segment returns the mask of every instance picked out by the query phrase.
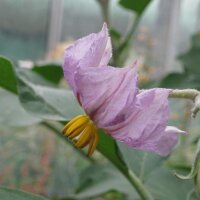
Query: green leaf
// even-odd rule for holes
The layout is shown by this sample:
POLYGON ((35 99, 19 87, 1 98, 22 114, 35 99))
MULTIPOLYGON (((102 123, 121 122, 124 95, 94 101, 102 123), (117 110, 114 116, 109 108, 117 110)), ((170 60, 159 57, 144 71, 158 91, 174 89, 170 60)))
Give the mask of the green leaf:
MULTIPOLYGON (((54 84, 47 80, 43 79, 40 75, 35 73, 30 70, 17 68, 14 71, 14 67, 7 59, 1 58, 0 62, 9 64, 5 69, 3 65, 0 66, 0 70, 3 69, 0 75, 1 80, 11 80, 10 82, 2 81, 0 83, 2 87, 16 93, 17 92, 16 85, 15 76, 17 79, 17 85, 19 92, 19 98, 21 103, 25 109, 36 117, 44 119, 57 120, 67 121, 70 120, 77 115, 83 112, 76 100, 72 92, 68 90, 64 90, 62 89, 56 88, 54 84), (7 69, 9 70, 3 70, 7 69)), ((50 78, 50 75, 46 76, 50 78)))
POLYGON ((0 90, 0 114, 1 112, 0 119, 0 124, 1 126, 10 127, 17 127, 26 126, 41 122, 41 119, 35 117, 30 115, 31 114, 27 113, 21 105, 19 101, 18 96, 8 91, 4 90, 0 90))
POLYGON ((184 54, 183 54, 178 57, 181 62, 182 62, 184 66, 187 71, 187 72, 192 73, 198 73, 196 74, 200 75, 200 66, 199 68, 200 60, 200 48, 196 48, 192 47, 189 51, 184 54))
POLYGON ((197 90, 200 86, 199 82, 194 75, 186 73, 173 73, 169 74, 161 80, 160 87, 171 88, 177 88, 181 89, 188 88, 197 88, 197 90))
POLYGON ((200 62, 200 37, 199 33, 195 34, 194 34, 191 39, 191 46, 189 50, 185 53, 178 56, 178 58, 183 64, 184 68, 187 74, 188 73, 193 74, 200 83, 200 66, 199 68, 200 62))
POLYGON ((127 167, 120 154, 120 152, 116 143, 109 135, 103 132, 103 130, 99 130, 99 142, 97 146, 97 149, 107 158, 119 169, 123 172, 126 173, 127 173, 127 167))
POLYGON ((115 40, 116 40, 116 43, 118 40, 118 43, 121 38, 121 34, 116 30, 112 28, 110 30, 109 28, 109 33, 112 39, 115 40))
MULTIPOLYGON (((80 186, 77 194, 73 195, 74 199, 88 199, 92 197, 97 197, 102 194, 109 191, 118 191, 124 194, 126 200, 140 199, 135 191, 130 184, 120 173, 110 166, 106 165, 92 165, 84 171, 81 175, 80 186)), ((160 167, 153 171, 148 177, 145 181, 145 187, 150 191, 153 196, 155 200, 180 200, 187 199, 187 196, 189 196, 193 187, 193 183, 190 181, 185 182, 178 179, 166 168, 160 167)), ((197 197, 193 196, 190 200, 197 200, 197 197)))
POLYGON ((28 80, 33 83, 37 85, 40 85, 50 87, 57 88, 57 86, 53 83, 45 79, 41 76, 38 74, 33 72, 32 70, 23 68, 18 68, 15 70, 16 74, 17 80, 20 79, 21 76, 25 77, 28 80))
POLYGON ((0 57, 0 87, 2 87, 14 93, 17 93, 17 88, 15 74, 13 69, 12 64, 9 60, 3 57, 0 57))
MULTIPOLYGON (((163 167, 156 170, 152 173, 150 175, 145 183, 145 184, 147 188, 153 195, 154 199, 159 200, 183 200, 188 199, 189 194, 190 196, 191 191, 193 188, 194 187, 192 181, 183 181, 174 176, 171 171, 166 168, 163 167)), ((198 198, 194 196, 195 197, 191 197, 190 200, 197 200, 198 198)))
POLYGON ((18 190, 6 188, 2 188, 1 186, 0 191, 0 199, 5 200, 47 200, 46 198, 36 195, 25 192, 18 190))
POLYGON ((109 191, 118 191, 125 194, 127 198, 125 199, 133 199, 133 197, 138 198, 137 194, 130 184, 122 174, 110 165, 106 165, 94 164, 96 165, 92 165, 85 170, 83 172, 80 177, 81 177, 80 181, 80 185, 77 191, 77 194, 73 196, 77 199, 87 199, 92 197, 96 197, 109 191))
POLYGON ((161 80, 160 87, 171 88, 184 88, 186 84, 185 82, 187 81, 187 74, 173 73, 171 73, 169 74, 161 80))
POLYGON ((151 1, 152 0, 138 0, 140 1, 136 0, 120 0, 119 3, 119 4, 125 8, 135 12, 139 15, 142 14, 142 13, 147 6, 151 1))
POLYGON ((161 167, 162 163, 163 165, 164 158, 158 155, 152 153, 139 150, 131 148, 126 145, 122 143, 118 142, 118 146, 122 154, 122 156, 128 167, 130 169, 143 181, 145 181, 151 173, 161 167))
POLYGON ((22 104, 25 109, 33 115, 43 119, 55 120, 66 121, 70 120, 77 115, 83 113, 83 112, 77 102, 72 92, 68 90, 65 90, 53 87, 49 87, 48 85, 40 85, 40 83, 35 83, 36 78, 36 74, 33 75, 35 76, 31 76, 30 72, 28 77, 24 71, 18 71, 18 83, 19 97, 22 104))
POLYGON ((47 64, 43 65, 37 65, 33 67, 32 71, 33 71, 41 76, 47 80, 53 83, 58 84, 59 82, 63 77, 63 71, 60 65, 54 64, 47 64))
MULTIPOLYGON (((191 181, 185 182, 178 180, 168 168, 167 170, 167 166, 163 165, 166 158, 160 156, 152 153, 134 149, 130 148, 123 144, 118 142, 118 145, 123 157, 129 168, 130 169, 135 172, 135 173, 140 179, 144 184, 147 190, 153 195, 154 199, 159 200, 170 200, 168 199, 179 200, 186 199, 185 197, 188 195, 193 187, 193 185, 191 181)), ((195 197, 191 200, 197 200, 195 197)))
POLYGON ((192 46, 195 48, 200 48, 200 35, 198 31, 197 33, 192 36, 191 39, 192 46))
MULTIPOLYGON (((44 119, 57 120, 67 121, 70 120, 78 114, 83 113, 71 91, 64 90, 62 89, 56 88, 54 84, 44 79, 40 76, 30 70, 17 68, 13 73, 17 80, 18 93, 20 101, 25 110, 32 114, 36 117, 44 119)), ((14 69, 12 65, 10 65, 10 69, 14 69)))

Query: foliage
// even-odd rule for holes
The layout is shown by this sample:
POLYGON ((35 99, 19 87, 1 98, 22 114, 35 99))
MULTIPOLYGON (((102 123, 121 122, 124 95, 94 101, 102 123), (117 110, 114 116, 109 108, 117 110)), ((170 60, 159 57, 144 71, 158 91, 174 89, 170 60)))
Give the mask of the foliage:
MULTIPOLYGON (((129 170, 133 170, 136 174, 144 183, 151 192, 160 198, 160 193, 155 193, 154 187, 160 187, 160 184, 169 184, 163 182, 165 179, 173 182, 175 177, 165 168, 163 168, 164 159, 158 156, 152 154, 130 149, 119 143, 118 144, 101 130, 99 130, 100 140, 97 149, 119 169, 119 172, 114 169, 113 166, 101 165, 98 164, 92 165, 84 172, 80 184, 77 189, 77 194, 71 195, 71 198, 77 199, 95 197, 111 191, 117 191, 123 193, 126 197, 126 199, 130 199, 134 196, 138 198, 137 192, 131 189, 129 170), (171 179, 162 178, 155 183, 153 180, 157 173, 159 173, 158 177, 162 177, 162 173, 167 174, 171 179)), ((11 63, 4 58, 0 58, 0 61, 3 60, 5 64, 0 66, 0 70, 3 66, 5 74, 12 71, 10 77, 16 79, 15 85, 18 89, 19 100, 15 94, 14 94, 4 90, 0 91, 4 94, 5 102, 7 95, 11 102, 17 102, 16 103, 17 115, 12 115, 12 106, 10 111, 11 115, 7 114, 8 117, 6 121, 11 122, 6 125, 8 126, 12 125, 19 126, 23 126, 41 122, 47 119, 52 119, 58 121, 63 120, 69 120, 74 117, 74 115, 78 113, 76 110, 78 106, 73 102, 75 102, 74 98, 71 94, 65 99, 66 90, 58 88, 54 81, 48 80, 31 69, 22 69, 18 67, 14 67, 11 63), (72 107, 74 112, 68 112, 63 107, 70 110, 72 107), (69 108, 65 106, 69 104, 69 108), (69 116, 65 116, 66 112, 69 116), (64 100, 59 103, 63 98, 64 100), (14 121, 15 123, 10 123, 14 121)), ((192 186, 191 182, 181 182, 177 184, 181 187, 186 187, 191 188, 192 186)), ((14 84, 10 81, 8 85, 2 84, 1 85, 4 89, 11 88, 8 86, 14 84)), ((181 189, 177 189, 171 197, 176 197, 181 189)), ((162 193, 162 199, 167 199, 168 192, 165 197, 164 190, 162 193)), ((5 104, 0 104, 2 112, 6 113, 3 106, 5 104)), ((180 193, 180 200, 182 195, 186 195, 187 194, 180 193)), ((43 69, 49 70, 48 67, 43 69)))
POLYGON ((8 59, 1 57, 0 62, 0 75, 1 73, 0 85, 6 89, 12 92, 17 93, 16 81, 14 73, 12 66, 12 64, 8 59))
POLYGON ((138 1, 134 0, 120 0, 119 3, 119 4, 125 8, 135 12, 140 15, 144 11, 146 7, 151 1, 152 0, 140 0, 139 4, 138 1))
MULTIPOLYGON (((139 199, 137 188, 133 188, 132 180, 134 175, 153 197, 156 200, 181 200, 186 198, 192 200, 197 200, 197 196, 192 193, 194 186, 191 180, 185 181, 180 180, 175 177, 172 172, 173 164, 169 165, 169 160, 153 154, 131 149, 122 144, 115 141, 108 135, 103 130, 99 130, 100 139, 97 148, 103 157, 98 154, 94 159, 85 159, 85 150, 81 152, 81 156, 87 161, 81 174, 79 182, 71 181, 79 173, 74 172, 70 181, 76 187, 76 191, 68 190, 68 195, 64 191, 65 185, 60 188, 59 183, 65 184, 66 166, 70 156, 61 149, 63 153, 61 158, 55 152, 56 161, 51 163, 57 169, 54 175, 54 184, 51 185, 51 191, 48 193, 56 198, 62 196, 64 200, 88 199, 102 196, 106 199, 115 196, 121 200, 126 199, 139 199), (64 196, 60 195, 62 192, 64 196)), ((71 143, 61 135, 60 130, 64 122, 68 121, 77 115, 83 112, 77 103, 73 94, 67 89, 60 86, 63 76, 60 65, 46 63, 43 65, 36 65, 31 69, 24 69, 14 64, 4 57, 0 57, 0 125, 3 127, 23 127, 35 124, 43 126, 60 137, 60 140, 65 142, 71 146, 71 143)), ((178 88, 183 88, 188 87, 200 89, 199 81, 200 81, 199 63, 200 42, 199 33, 192 38, 191 49, 185 54, 179 56, 184 68, 182 73, 173 73, 166 76, 160 83, 161 87, 178 88)), ((151 1, 147 0, 135 1, 137 0, 120 0, 119 4, 123 7, 131 11, 136 15, 134 23, 127 35, 123 36, 113 28, 110 31, 114 48, 114 58, 113 62, 119 65, 124 64, 127 54, 132 36, 139 20, 145 9, 151 1)), ((0 199, 16 199, 24 200, 28 199, 37 200, 45 200, 45 198, 15 190, 4 188, 0 188, 0 199)), ((195 176, 197 175, 199 163, 199 151, 197 151, 197 155, 192 170, 195 166, 195 176)), ((22 155, 16 164, 18 168, 15 172, 18 173, 22 163, 27 157, 22 155)), ((181 169, 180 173, 189 173, 190 168, 185 170, 183 162, 176 161, 181 169)), ((59 150, 60 142, 55 148, 59 150)), ((46 142, 49 136, 44 136, 46 142)), ((40 146, 45 149, 42 143, 40 146)), ((0 163, 1 167, 5 163, 0 163)), ((74 152, 78 150, 70 150, 74 152)), ((80 163, 76 164, 80 167, 80 163)), ((50 153, 48 148, 47 153, 50 153)), ((174 157, 178 158, 179 155, 174 157)))
POLYGON ((17 190, 14 190, 6 188, 0 188, 0 195, 1 199, 6 200, 13 200, 11 199, 20 200, 46 200, 48 199, 35 195, 31 194, 17 190))
POLYGON ((181 88, 179 89, 185 88, 189 88, 187 87, 193 88, 200 89, 200 83, 199 85, 200 77, 200 69, 199 67, 200 59, 199 55, 200 51, 200 37, 199 33, 192 35, 191 44, 190 50, 185 53, 181 55, 178 56, 178 58, 181 62, 183 65, 183 72, 181 73, 171 73, 166 76, 161 82, 160 85, 161 87, 176 88, 181 88))

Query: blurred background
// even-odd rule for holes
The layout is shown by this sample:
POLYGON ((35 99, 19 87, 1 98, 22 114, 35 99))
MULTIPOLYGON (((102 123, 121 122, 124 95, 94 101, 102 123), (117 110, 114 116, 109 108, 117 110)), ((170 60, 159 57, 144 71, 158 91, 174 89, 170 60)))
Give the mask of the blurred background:
MULTIPOLYGON (((139 80, 141 87, 148 88, 154 86, 177 88, 190 87, 200 89, 200 0, 151 0, 140 19, 130 9, 126 9, 120 5, 118 0, 33 0, 0 0, 0 55, 7 57, 22 66, 28 68, 46 63, 62 64, 64 49, 75 40, 92 32, 98 32, 101 28, 104 21, 108 23, 114 47, 114 57, 111 63, 119 67, 132 63, 137 59, 140 65, 139 70, 140 76, 139 80), (125 38, 133 27, 129 43, 129 47, 125 57, 118 59, 119 55, 115 49, 121 39, 125 38), (137 26, 132 25, 137 22, 137 26)), ((69 145, 46 128, 46 124, 38 124, 37 119, 28 117, 24 110, 16 109, 20 104, 16 96, 1 89, 0 103, 5 106, 0 109, 0 185, 21 189, 56 199, 64 197, 74 192, 79 186, 80 174, 91 164, 69 145), (9 111, 11 103, 16 117, 21 112, 20 118, 17 120, 9 111)), ((185 130, 189 130, 194 133, 186 142, 183 138, 182 146, 191 141, 195 143, 199 134, 198 118, 191 122, 190 117, 191 102, 172 100, 171 105, 171 123, 185 130)), ((121 194, 114 194, 110 193, 101 195, 97 199, 123 199, 121 194)), ((191 164, 193 148, 186 155, 186 168, 191 164)), ((95 157, 103 162, 108 163, 100 154, 96 153, 95 157)), ((58 83, 65 88, 65 83, 63 80, 58 83)))
MULTIPOLYGON (((7 56, 14 60, 28 60, 35 61, 47 59, 61 59, 63 51, 57 52, 59 48, 66 46, 74 40, 90 33, 99 31, 104 20, 102 16, 101 8, 97 0, 89 0, 86 2, 83 0, 69 1, 71 0, 57 0, 59 1, 48 0, 38 1, 40 0, 30 1, 20 0, 16 1, 8 0, 1 0, 0 13, 0 54, 7 56)), ((178 63, 174 64, 176 55, 186 51, 190 45, 189 38, 199 30, 200 22, 200 4, 198 0, 179 0, 171 1, 153 0, 145 11, 136 32, 134 36, 135 41, 133 47, 134 51, 141 56, 149 58, 151 65, 162 66, 169 70, 177 70, 178 63)), ((112 26, 123 35, 126 33, 132 20, 132 13, 119 6, 118 0, 111 0, 108 6, 109 12, 108 16, 111 28, 112 26)))

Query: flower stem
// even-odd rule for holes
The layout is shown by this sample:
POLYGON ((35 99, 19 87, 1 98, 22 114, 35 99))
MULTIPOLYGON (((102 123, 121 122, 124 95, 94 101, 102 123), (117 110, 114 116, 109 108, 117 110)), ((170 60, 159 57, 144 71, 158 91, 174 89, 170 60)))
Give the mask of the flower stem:
POLYGON ((133 185, 136 190, 140 196, 142 200, 153 200, 153 197, 151 195, 146 189, 141 181, 133 172, 134 171, 128 170, 128 174, 125 174, 124 172, 124 174, 132 185, 133 185))
POLYGON ((195 89, 185 89, 181 90, 179 89, 175 89, 174 91, 173 89, 169 96, 169 98, 178 98, 189 99, 193 101, 194 102, 194 106, 192 110, 192 117, 196 117, 196 115, 200 110, 200 91, 199 91, 195 89))
POLYGON ((172 91, 169 96, 171 98, 182 98, 186 99, 195 100, 195 99, 199 94, 200 96, 200 91, 199 91, 195 89, 181 89, 183 90, 179 89, 176 89, 172 90, 172 91))

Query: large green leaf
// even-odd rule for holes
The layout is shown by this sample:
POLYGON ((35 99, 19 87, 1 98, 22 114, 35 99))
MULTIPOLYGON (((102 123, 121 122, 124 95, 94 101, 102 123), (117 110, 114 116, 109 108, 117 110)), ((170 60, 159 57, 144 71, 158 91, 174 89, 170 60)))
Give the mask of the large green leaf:
POLYGON ((60 120, 65 121, 70 120, 77 115, 83 112, 76 101, 76 100, 72 92, 68 90, 65 90, 57 88, 50 87, 47 85, 40 85, 40 83, 35 83, 36 78, 36 74, 32 77, 29 72, 29 76, 26 75, 28 74, 23 72, 25 71, 22 71, 18 72, 18 83, 19 97, 22 104, 25 109, 36 116, 44 119, 55 120, 60 120), (31 79, 34 78, 34 80, 31 79))
POLYGON ((47 200, 46 198, 36 195, 25 192, 19 190, 4 188, 1 187, 0 190, 0 199, 3 200, 47 200))
POLYGON ((80 185, 77 191, 78 192, 75 196, 74 194, 75 199, 87 199, 93 197, 98 196, 106 192, 115 190, 125 194, 127 198, 125 199, 129 199, 131 200, 134 198, 138 198, 138 196, 136 192, 132 187, 130 184, 123 175, 119 173, 116 169, 109 165, 105 165, 95 164, 96 165, 92 165, 89 167, 81 174, 80 185))
POLYGON ((15 74, 13 69, 12 64, 9 60, 3 57, 0 57, 0 87, 2 87, 14 93, 17 93, 17 89, 16 82, 15 74))
POLYGON ((56 84, 60 82, 59 81, 63 78, 63 71, 60 65, 54 64, 47 64, 43 65, 37 65, 33 67, 32 71, 33 71, 41 76, 47 80, 56 84))
POLYGON ((187 72, 192 73, 198 73, 196 74, 200 75, 200 66, 199 68, 200 60, 200 48, 196 48, 192 47, 189 51, 184 54, 183 54, 178 58, 181 60, 184 65, 184 66, 187 71, 187 72))
POLYGON ((198 199, 195 195, 191 195, 190 199, 189 196, 191 192, 194 188, 192 181, 183 181, 174 176, 172 172, 171 172, 167 169, 163 167, 156 170, 153 173, 152 172, 148 178, 147 182, 145 184, 147 188, 153 195, 156 200, 183 200, 187 199, 192 200, 198 200, 198 199))
POLYGON ((200 62, 200 36, 198 32, 197 34, 193 35, 191 39, 191 48, 185 53, 178 56, 179 60, 182 62, 185 69, 188 73, 191 73, 199 77, 199 83, 200 81, 200 66, 199 68, 200 62))
MULTIPOLYGON (((166 168, 168 167, 164 165, 164 162, 166 158, 164 158, 155 154, 138 150, 132 149, 121 143, 118 143, 119 148, 122 153, 122 155, 130 170, 131 168, 144 184, 147 190, 150 191, 154 198, 154 199, 159 200, 179 200, 186 199, 185 197, 191 192, 193 185, 191 181, 184 182, 179 180, 174 176, 173 172, 166 168)), ((191 197, 191 200, 192 200, 197 199, 195 197, 192 199, 191 197)))
POLYGON ((196 34, 192 36, 191 43, 191 48, 185 53, 178 56, 178 59, 182 62, 183 66, 183 72, 181 73, 171 73, 169 74, 161 80, 160 87, 173 88, 177 88, 181 89, 188 88, 193 88, 200 89, 200 66, 199 68, 200 62, 200 35, 198 34, 196 34))
POLYGON ((122 6, 127 9, 131 10, 135 12, 139 15, 142 14, 142 13, 147 6, 151 1, 152 0, 120 0, 119 3, 122 6))
MULTIPOLYGON (((100 195, 109 191, 116 191, 120 192, 124 194, 126 200, 139 199, 138 195, 128 181, 117 171, 113 167, 109 165, 95 164, 87 168, 81 175, 80 184, 76 194, 71 196, 73 199, 77 199, 86 200, 92 197, 97 197, 100 195)), ((164 166, 160 167, 157 167, 148 177, 145 182, 146 189, 150 191, 153 196, 155 200, 182 200, 187 198, 193 189, 193 185, 191 181, 184 182, 178 179, 166 168, 164 166)), ((197 196, 193 195, 192 194, 190 200, 197 200, 197 196)))
POLYGON ((22 106, 21 105, 17 96, 14 94, 8 91, 2 90, 1 88, 0 93, 0 125, 3 126, 8 126, 8 127, 13 126, 17 127, 20 126, 25 126, 33 124, 38 123, 42 120, 40 119, 35 117, 26 112, 22 106))
POLYGON ((169 74, 161 80, 160 87, 171 88, 177 88, 181 89, 188 88, 195 88, 199 89, 200 87, 200 80, 198 80, 198 78, 195 74, 181 73, 173 73, 169 74))
POLYGON ((155 154, 148 152, 146 152, 128 147, 128 146, 122 143, 119 142, 117 143, 124 159, 128 167, 143 181, 145 181, 152 172, 157 169, 160 168, 164 160, 164 158, 155 154))
MULTIPOLYGON (((9 72, 5 71, 7 79, 13 81, 4 84, 4 82, 0 82, 1 86, 12 91, 16 93, 17 92, 16 85, 15 76, 17 80, 17 86, 19 93, 19 98, 21 103, 25 109, 36 117, 44 119, 55 120, 60 120, 65 121, 70 120, 77 115, 83 112, 71 91, 57 88, 55 86, 52 82, 52 72, 46 76, 44 75, 44 71, 40 70, 36 73, 30 70, 17 68, 15 70, 14 67, 7 59, 1 58, 2 62, 9 64, 8 66, 9 72), (37 73, 43 74, 46 78, 45 79, 37 73)), ((1 73, 0 75, 1 80, 5 80, 1 73)), ((54 79, 54 83, 59 79, 54 79)), ((0 68, 4 69, 3 64, 0 68)), ((48 69, 49 67, 45 68, 48 69)))

